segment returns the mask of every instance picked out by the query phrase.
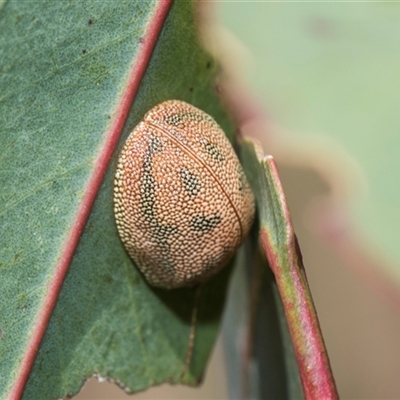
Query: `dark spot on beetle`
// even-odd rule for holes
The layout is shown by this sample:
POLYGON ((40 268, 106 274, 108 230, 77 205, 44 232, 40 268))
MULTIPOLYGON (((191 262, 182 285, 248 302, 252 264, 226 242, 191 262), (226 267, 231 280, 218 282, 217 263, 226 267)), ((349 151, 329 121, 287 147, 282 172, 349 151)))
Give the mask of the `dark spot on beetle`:
POLYGON ((158 151, 162 151, 162 144, 160 140, 157 136, 152 136, 149 141, 149 145, 151 153, 158 152, 158 151))
POLYGON ((143 44, 145 41, 146 40, 142 37, 141 36, 138 40, 139 43, 143 44))
POLYGON ((206 65, 206 67, 208 70, 211 66, 211 62, 209 60, 206 65))
POLYGON ((91 25, 93 22, 93 20, 91 19, 88 20, 88 25, 91 25))
POLYGON ((185 123, 187 121, 195 121, 200 122, 202 121, 213 122, 213 119, 208 115, 203 113, 186 111, 185 112, 175 113, 171 115, 166 116, 164 120, 165 123, 178 127, 185 123))
POLYGON ((142 171, 140 193, 141 194, 140 199, 141 211, 144 217, 150 224, 150 225, 157 224, 154 211, 155 203, 155 180, 153 176, 152 169, 152 163, 153 153, 150 141, 150 147, 144 157, 144 163, 143 161, 142 171))
POLYGON ((86 52, 86 49, 83 49, 82 52, 82 54, 86 54, 87 50, 86 52))
POLYGON ((166 242, 170 235, 173 235, 179 233, 179 229, 172 225, 159 225, 154 229, 153 233, 153 237, 157 239, 157 241, 161 243, 166 242))
POLYGON ((237 171, 239 178, 239 187, 238 189, 240 192, 243 191, 244 187, 246 184, 246 177, 244 172, 241 166, 237 166, 237 171))
POLYGON ((190 227, 192 231, 206 233, 206 232, 210 232, 212 230, 221 223, 222 219, 217 213, 211 216, 198 215, 192 218, 190 222, 190 227))
POLYGON ((190 87, 189 90, 189 92, 193 92, 193 87, 190 87))
POLYGON ((175 226, 171 225, 163 225, 159 223, 155 209, 156 199, 156 181, 153 175, 152 167, 153 165, 153 154, 161 149, 161 144, 159 140, 155 135, 150 140, 150 145, 148 151, 144 157, 144 162, 142 168, 142 173, 141 180, 142 184, 140 190, 140 199, 141 211, 143 216, 147 222, 149 227, 152 231, 152 235, 160 245, 165 247, 165 251, 168 252, 169 250, 167 243, 169 236, 176 234, 180 231, 175 226))
POLYGON ((197 176, 192 173, 186 168, 182 168, 180 172, 180 176, 184 184, 186 191, 192 196, 196 196, 200 191, 201 185, 199 180, 197 176))
POLYGON ((206 151, 211 157, 217 161, 221 162, 225 160, 225 158, 223 154, 221 152, 217 145, 204 139, 200 141, 202 142, 201 143, 204 147, 206 151))

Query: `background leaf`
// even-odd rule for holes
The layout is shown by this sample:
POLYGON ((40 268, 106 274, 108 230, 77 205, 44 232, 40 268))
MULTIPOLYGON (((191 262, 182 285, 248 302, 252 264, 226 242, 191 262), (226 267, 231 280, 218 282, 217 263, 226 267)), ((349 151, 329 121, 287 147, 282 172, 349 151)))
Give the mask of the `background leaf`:
MULTIPOLYGON (((343 235, 343 243, 337 244, 337 250, 343 252, 348 262, 356 263, 355 258, 361 259, 359 269, 371 263, 384 267, 391 277, 400 280, 400 248, 397 243, 397 233, 400 222, 400 192, 397 184, 400 168, 400 160, 396 153, 400 145, 398 109, 400 88, 398 73, 400 62, 399 28, 400 8, 398 3, 376 2, 350 3, 317 1, 292 3, 282 2, 262 2, 250 4, 246 2, 219 2, 218 7, 222 22, 243 42, 248 50, 246 61, 254 55, 255 62, 246 74, 246 79, 254 93, 260 97, 272 121, 282 124, 286 128, 275 132, 285 140, 286 151, 291 148, 290 160, 294 163, 296 157, 317 166, 332 187, 330 206, 332 214, 324 217, 320 225, 326 224, 324 232, 332 243, 343 235), (253 29, 247 29, 250 21, 253 29), (360 245, 360 254, 355 247, 360 245), (351 247, 345 244, 351 240, 351 247)), ((372 273, 371 281, 381 290, 379 277, 372 273)), ((263 134, 267 145, 274 146, 263 134)), ((399 303, 397 293, 396 308, 399 303)))
MULTIPOLYGON (((2 231, 0 250, 2 295, 0 301, 0 327, 2 334, 0 345, 0 397, 4 397, 18 377, 20 363, 30 341, 37 334, 35 324, 50 300, 48 294, 77 216, 80 205, 96 172, 96 162, 104 149, 107 133, 118 115, 122 122, 125 117, 121 113, 130 73, 149 30, 160 3, 152 2, 14 2, 4 3, 0 13, 2 71, 0 85, 1 155, 1 184, 0 212, 2 231)), ((113 379, 133 392, 167 380, 179 381, 186 356, 194 294, 192 290, 162 291, 149 288, 126 254, 117 236, 112 212, 112 183, 117 151, 115 151, 75 254, 24 393, 25 399, 62 397, 76 393, 85 378, 95 373, 113 379)), ((218 69, 214 60, 200 48, 195 29, 194 4, 187 2, 173 4, 122 133, 122 141, 148 109, 165 99, 176 98, 190 102, 213 116, 232 140, 233 128, 219 102, 213 82, 218 69)), ((184 380, 193 385, 200 379, 218 327, 229 269, 225 269, 205 287, 200 298, 196 342, 190 369, 184 380)))

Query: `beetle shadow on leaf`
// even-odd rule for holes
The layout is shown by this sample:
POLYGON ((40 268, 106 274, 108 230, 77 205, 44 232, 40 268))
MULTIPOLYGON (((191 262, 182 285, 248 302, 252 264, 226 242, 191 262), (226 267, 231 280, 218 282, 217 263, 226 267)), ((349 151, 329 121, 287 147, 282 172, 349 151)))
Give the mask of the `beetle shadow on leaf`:
MULTIPOLYGON (((171 290, 156 288, 148 286, 160 302, 182 322, 187 328, 186 346, 182 347, 182 342, 176 339, 176 333, 165 330, 165 334, 169 337, 169 341, 175 352, 181 360, 181 366, 175 370, 173 381, 180 381, 186 358, 188 351, 190 329, 192 325, 193 312, 197 307, 197 315, 195 325, 195 338, 192 358, 190 362, 188 378, 183 380, 187 384, 197 384, 201 381, 204 365, 212 349, 218 332, 225 303, 227 288, 233 264, 233 259, 229 264, 213 277, 205 284, 201 286, 198 300, 196 297, 198 286, 190 288, 171 289, 171 290)), ((160 324, 164 323, 161 319, 160 324)))
MULTIPOLYGON (((230 264, 210 279, 208 282, 201 286, 200 291, 200 297, 197 305, 198 309, 197 323, 209 323, 213 321, 217 321, 221 316, 222 309, 224 304, 225 294, 224 294, 231 269, 232 263, 228 263, 230 264)), ((198 286, 191 287, 187 288, 169 289, 154 288, 149 285, 149 289, 172 311, 182 320, 190 325, 194 306, 196 305, 196 293, 198 286)))

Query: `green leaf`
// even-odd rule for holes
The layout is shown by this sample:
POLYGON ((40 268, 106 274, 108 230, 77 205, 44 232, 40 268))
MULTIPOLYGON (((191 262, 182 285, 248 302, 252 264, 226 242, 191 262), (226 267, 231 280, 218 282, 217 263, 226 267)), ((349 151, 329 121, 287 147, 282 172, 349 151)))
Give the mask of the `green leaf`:
MULTIPOLYGON (((263 102, 271 119, 290 130, 290 137, 284 136, 284 152, 290 150, 291 164, 298 158, 319 167, 332 185, 334 198, 324 211, 331 212, 322 222, 327 239, 341 252, 347 261, 363 271, 372 263, 387 269, 391 276, 400 279, 400 248, 398 238, 400 191, 398 187, 400 164, 398 153, 400 146, 399 94, 400 90, 399 70, 400 60, 399 34, 400 7, 398 3, 380 2, 315 2, 261 2, 249 4, 245 2, 221 2, 219 11, 225 25, 236 34, 255 58, 254 68, 247 73, 247 83, 263 102)), ((383 284, 386 291, 392 282, 381 282, 372 270, 373 283, 383 284)), ((392 298, 398 304, 398 286, 392 288, 392 298)), ((282 136, 280 130, 274 135, 282 136)))
MULTIPOLYGON (((252 243, 248 242, 237 258, 237 263, 229 287, 227 305, 223 321, 223 342, 225 349, 229 394, 230 398, 277 399, 299 400, 303 398, 303 393, 296 359, 280 297, 276 285, 275 279, 266 261, 256 249, 257 239, 252 243)), ((253 238, 259 234, 256 226, 253 238)))
MULTIPOLYGON (((259 239, 269 265, 274 275, 282 302, 282 309, 280 302, 276 300, 277 314, 281 316, 281 326, 284 341, 286 328, 283 323, 282 310, 286 317, 293 345, 305 399, 334 399, 338 397, 317 317, 302 262, 300 250, 294 233, 289 211, 276 165, 271 155, 263 158, 262 149, 249 140, 245 140, 241 147, 241 158, 255 195, 258 209, 260 227, 259 232, 259 239)), ((255 324, 259 318, 254 310, 263 306, 260 302, 266 298, 262 293, 274 291, 274 285, 269 275, 256 272, 251 285, 251 296, 259 297, 250 308, 254 315, 253 320, 249 321, 250 326, 255 324), (266 277, 270 284, 263 289, 260 281, 266 277)), ((286 366, 289 378, 294 372, 292 360, 286 358, 286 366)), ((296 387, 288 385, 290 398, 297 398, 296 387)), ((286 354, 290 356, 290 349, 287 342, 286 354)), ((295 383, 296 379, 292 378, 290 383, 295 383)), ((263 347, 257 346, 258 351, 263 347)))
MULTIPOLYGON (((128 390, 137 391, 165 381, 178 382, 185 367, 194 297, 193 290, 162 291, 150 288, 135 268, 119 241, 114 223, 112 199, 113 174, 118 150, 114 148, 121 132, 120 145, 148 109, 165 99, 182 99, 202 109, 214 117, 232 140, 233 128, 220 103, 213 83, 218 70, 214 60, 201 49, 197 38, 194 4, 190 2, 175 2, 167 15, 169 3, 152 1, 92 2, 4 2, 0 10, 0 69, 0 171, 0 224, 2 231, 0 242, 0 274, 1 278, 0 323, 0 398, 21 394, 28 373, 29 379, 22 398, 41 399, 64 397, 76 393, 85 379, 95 373, 113 380, 128 390), (62 283, 62 289, 31 372, 29 371, 62 283), (134 82, 140 85, 130 112, 129 107, 135 91, 134 82), (143 65, 146 72, 141 80, 139 71, 143 65), (73 254, 73 258, 64 283, 64 276, 73 254), (89 217, 86 221, 96 194, 96 199, 89 217), (150 45, 157 42, 152 53, 150 45)), ((225 269, 202 289, 199 302, 193 358, 183 382, 195 385, 200 379, 218 328, 229 270, 225 269)))

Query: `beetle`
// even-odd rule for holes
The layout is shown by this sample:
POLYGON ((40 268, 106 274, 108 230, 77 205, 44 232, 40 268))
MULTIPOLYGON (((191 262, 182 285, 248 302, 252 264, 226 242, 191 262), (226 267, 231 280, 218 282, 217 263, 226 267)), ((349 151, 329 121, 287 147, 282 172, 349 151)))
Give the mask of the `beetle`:
POLYGON ((227 264, 248 233, 254 219, 255 207, 254 197, 244 172, 233 148, 223 131, 211 116, 190 104, 179 100, 168 100, 157 105, 148 111, 126 140, 119 155, 114 180, 114 211, 117 229, 121 240, 130 256, 151 285, 169 289, 199 284, 204 282, 227 264))

